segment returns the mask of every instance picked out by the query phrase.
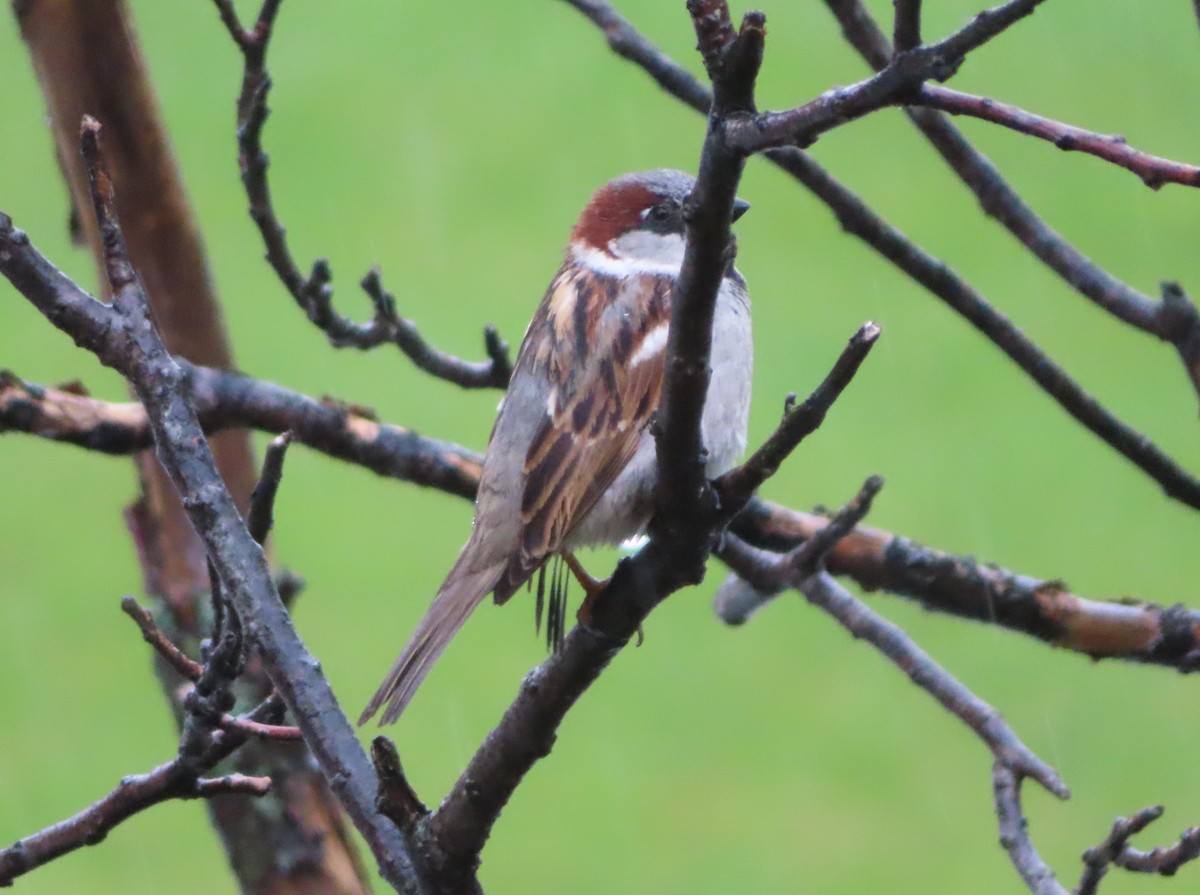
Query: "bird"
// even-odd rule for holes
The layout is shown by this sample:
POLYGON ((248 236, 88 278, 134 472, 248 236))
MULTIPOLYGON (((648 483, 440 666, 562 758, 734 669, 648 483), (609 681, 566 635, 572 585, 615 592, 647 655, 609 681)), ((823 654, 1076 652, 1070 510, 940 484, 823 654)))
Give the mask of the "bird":
MULTIPOLYGON (((681 268, 685 247, 685 207, 696 181, 691 175, 670 168, 620 175, 596 191, 572 228, 564 258, 527 328, 491 434, 482 467, 472 532, 422 620, 358 720, 361 726, 383 709, 380 724, 394 723, 469 614, 490 594, 502 605, 556 554, 578 575, 584 574, 572 554, 578 547, 625 542, 645 530, 653 511, 657 461, 651 425, 662 391, 673 287, 681 268)), ((710 383, 702 418, 707 473, 711 478, 731 468, 745 450, 752 365, 750 303, 745 281, 734 266, 731 236, 729 262, 718 291, 713 329, 710 383)), ((750 206, 739 198, 732 205, 731 221, 739 219, 750 206)), ((595 589, 581 578, 590 598, 595 589)))

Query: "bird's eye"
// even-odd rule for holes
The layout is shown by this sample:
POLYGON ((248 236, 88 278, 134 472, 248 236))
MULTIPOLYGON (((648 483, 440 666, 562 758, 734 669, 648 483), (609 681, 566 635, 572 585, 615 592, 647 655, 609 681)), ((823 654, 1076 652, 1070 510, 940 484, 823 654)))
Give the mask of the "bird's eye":
POLYGON ((671 209, 664 204, 660 204, 652 207, 649 211, 648 216, 650 220, 659 223, 665 222, 670 218, 672 213, 671 209))

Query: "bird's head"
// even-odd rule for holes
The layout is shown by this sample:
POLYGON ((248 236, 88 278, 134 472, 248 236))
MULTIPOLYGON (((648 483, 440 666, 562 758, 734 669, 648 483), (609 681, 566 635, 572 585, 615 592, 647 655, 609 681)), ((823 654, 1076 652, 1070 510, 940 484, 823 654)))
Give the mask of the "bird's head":
MULTIPOLYGON (((577 256, 594 264, 626 266, 633 270, 677 272, 682 262, 685 243, 684 206, 695 184, 694 177, 681 171, 669 169, 656 169, 617 177, 599 189, 584 209, 571 234, 571 249, 577 256)), ((751 206, 739 198, 733 205, 732 219, 736 221, 751 206)))

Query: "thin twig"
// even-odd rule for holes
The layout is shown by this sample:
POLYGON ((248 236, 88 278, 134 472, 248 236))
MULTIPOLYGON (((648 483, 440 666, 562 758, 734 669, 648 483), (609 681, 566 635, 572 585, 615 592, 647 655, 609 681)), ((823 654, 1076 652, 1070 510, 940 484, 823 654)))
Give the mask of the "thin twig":
POLYGON ((826 554, 863 519, 883 482, 869 478, 855 498, 832 517, 829 525, 813 538, 781 556, 753 548, 733 537, 726 538, 720 554, 732 568, 754 585, 763 588, 786 586, 800 590, 811 603, 826 611, 856 638, 866 640, 907 674, 910 679, 971 728, 984 741, 997 760, 1034 779, 1056 796, 1067 799, 1069 792, 1057 772, 1026 747, 994 708, 979 698, 922 650, 901 628, 878 615, 838 584, 822 569, 826 554))
POLYGON ((291 431, 285 431, 270 442, 266 450, 261 474, 252 494, 250 507, 247 517, 247 528, 252 538, 260 544, 264 544, 273 524, 273 513, 276 496, 282 476, 284 459, 292 438, 291 431))
POLYGON ((1021 803, 1021 786, 1024 775, 1002 760, 997 760, 993 766, 992 776, 994 803, 997 816, 1001 844, 1007 852, 1012 863, 1032 895, 1068 895, 1049 866, 1041 858, 1029 835, 1028 826, 1021 803))
POLYGON ((935 85, 925 84, 917 92, 910 103, 950 114, 978 118, 1054 144, 1058 148, 1065 151, 1077 151, 1097 157, 1134 173, 1150 188, 1158 189, 1168 182, 1200 188, 1200 168, 1152 155, 1130 146, 1123 136, 1100 134, 1037 115, 1013 105, 935 85))
POLYGON ((826 413, 855 375, 879 337, 881 330, 877 324, 869 322, 861 327, 850 340, 824 381, 804 402, 787 409, 776 431, 740 466, 726 473, 712 483, 724 506, 743 507, 759 486, 776 472, 782 463, 800 442, 823 423, 826 413))
POLYGON ((180 675, 194 683, 199 680, 204 671, 203 665, 191 659, 176 645, 170 640, 154 621, 149 611, 142 608, 133 596, 126 596, 121 603, 121 608, 138 626, 142 633, 144 640, 152 646, 180 675))
POLYGON ((469 362, 440 351, 425 340, 413 322, 398 315, 393 297, 383 289, 377 268, 369 272, 360 284, 373 303, 374 315, 368 323, 358 323, 338 312, 333 304, 332 272, 327 259, 317 259, 307 277, 302 273, 288 245, 286 232, 274 207, 268 179, 268 157, 262 147, 262 134, 270 111, 267 102, 272 83, 265 66, 267 51, 281 0, 265 0, 253 30, 244 30, 230 0, 213 0, 222 21, 244 58, 243 80, 237 104, 237 132, 240 169, 252 219, 258 227, 266 249, 266 258, 287 290, 306 315, 325 334, 332 345, 367 350, 383 344, 394 344, 422 371, 465 388, 504 388, 512 371, 507 346, 490 325, 485 330, 484 339, 489 361, 469 362))
POLYGON ((101 799, 73 816, 23 839, 0 851, 0 886, 10 885, 15 878, 79 848, 100 843, 111 830, 131 816, 152 806, 171 799, 206 797, 230 794, 264 795, 270 788, 270 778, 252 777, 236 774, 206 780, 190 775, 179 756, 145 774, 123 777, 118 786, 101 799))

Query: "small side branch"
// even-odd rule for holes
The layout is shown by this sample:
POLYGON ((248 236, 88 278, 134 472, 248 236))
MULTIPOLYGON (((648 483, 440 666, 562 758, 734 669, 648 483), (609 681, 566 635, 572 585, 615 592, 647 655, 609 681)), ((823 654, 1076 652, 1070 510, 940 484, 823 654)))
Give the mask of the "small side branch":
POLYGON ((878 615, 844 589, 823 570, 825 555, 863 519, 882 483, 878 478, 869 479, 855 498, 837 513, 820 535, 781 556, 760 551, 730 537, 719 554, 739 574, 757 587, 767 589, 784 586, 800 590, 809 601, 829 613, 856 638, 869 642, 908 675, 910 679, 971 728, 983 740, 998 761, 1035 780, 1058 797, 1067 799, 1069 792, 1057 772, 1025 746, 993 707, 981 700, 918 647, 902 629, 878 615))
POLYGON ((393 343, 422 371, 465 388, 505 388, 512 368, 507 345, 492 327, 485 328, 484 339, 488 361, 468 362, 434 348, 421 334, 413 322, 398 315, 394 297, 383 288, 378 269, 370 271, 360 284, 372 302, 375 314, 368 323, 358 323, 338 312, 333 303, 332 270, 325 258, 315 261, 308 276, 302 273, 289 248, 285 230, 274 207, 268 179, 268 157, 262 146, 262 135, 269 112, 267 101, 272 82, 266 68, 266 56, 281 0, 265 0, 253 28, 244 29, 230 0, 214 0, 221 19, 244 59, 243 82, 237 105, 237 133, 241 174, 252 218, 261 233, 268 261, 287 290, 312 323, 324 332, 332 345, 366 350, 393 343))
MULTIPOLYGON (((859 526, 838 542, 825 561, 833 574, 847 576, 869 591, 879 590, 914 599, 926 609, 1008 628, 1054 646, 1075 651, 1096 659, 1117 659, 1158 665, 1184 672, 1200 670, 1200 612, 1180 604, 1168 607, 1131 599, 1109 602, 1091 600, 1071 592, 1065 583, 1013 572, 973 558, 950 554, 885 531, 859 526)), ((786 552, 826 530, 829 518, 756 499, 734 520, 730 530, 755 547, 786 552)), ((754 587, 736 576, 723 584, 716 595, 716 613, 729 624, 740 624, 779 592, 779 586, 754 587)))
POLYGON ((1018 107, 985 97, 968 94, 936 85, 927 85, 918 90, 911 104, 951 114, 978 118, 1045 141, 1064 151, 1076 151, 1097 157, 1134 173, 1149 187, 1156 190, 1169 183, 1200 188, 1200 168, 1152 155, 1130 146, 1123 136, 1100 134, 1034 114, 1018 107))
POLYGON ((109 832, 126 819, 152 806, 171 799, 209 797, 227 794, 264 795, 269 791, 270 779, 237 774, 211 779, 197 778, 189 774, 182 758, 178 757, 144 774, 126 777, 103 798, 71 817, 23 839, 0 851, 0 886, 10 885, 16 878, 77 849, 102 842, 109 832))
POLYGON ((1119 818, 1104 841, 1084 852, 1085 869, 1074 895, 1095 895, 1100 882, 1112 865, 1134 872, 1171 876, 1184 864, 1200 857, 1200 827, 1192 827, 1184 831, 1172 846, 1156 848, 1148 852, 1136 849, 1128 841, 1163 815, 1162 806, 1151 806, 1127 818, 1119 818))
POLYGON ((774 474, 796 446, 823 423, 826 413, 855 375, 881 334, 880 326, 868 321, 854 335, 821 385, 803 403, 787 408, 779 425, 771 436, 745 463, 715 480, 713 484, 724 506, 742 508, 761 484, 774 474))

